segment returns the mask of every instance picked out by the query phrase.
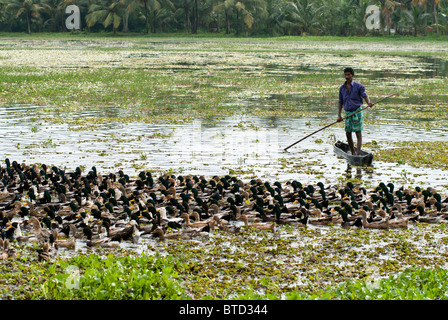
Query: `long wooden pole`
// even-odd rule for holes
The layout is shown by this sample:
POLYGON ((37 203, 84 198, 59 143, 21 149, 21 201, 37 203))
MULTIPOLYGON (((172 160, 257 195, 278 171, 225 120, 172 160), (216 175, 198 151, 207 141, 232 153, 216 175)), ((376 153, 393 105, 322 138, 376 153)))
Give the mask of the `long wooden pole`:
MULTIPOLYGON (((319 132, 339 122, 341 121, 337 121, 336 121, 334 122, 329 124, 311 133, 285 148, 284 150, 287 151, 288 149, 302 141, 318 132, 319 132)), ((369 106, 365 106, 367 107, 361 108, 357 111, 346 117, 345 117, 341 120, 342 121, 349 117, 350 117, 368 108, 369 108, 369 106)), ((381 99, 375 102, 372 106, 388 98, 397 94, 398 93, 394 93, 394 94, 384 97, 381 99)))

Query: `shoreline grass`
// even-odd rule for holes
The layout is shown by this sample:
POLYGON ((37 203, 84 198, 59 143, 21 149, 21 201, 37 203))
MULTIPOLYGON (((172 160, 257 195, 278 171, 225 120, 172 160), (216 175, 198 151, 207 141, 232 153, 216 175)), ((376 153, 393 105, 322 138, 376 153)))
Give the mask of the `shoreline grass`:
POLYGON ((40 38, 63 37, 83 37, 116 38, 177 38, 181 37, 192 38, 217 38, 242 39, 252 39, 256 40, 263 39, 288 40, 291 39, 309 41, 326 41, 353 40, 374 41, 378 40, 391 41, 389 40, 411 42, 420 41, 430 41, 428 42, 439 41, 444 42, 448 40, 448 35, 442 35, 438 36, 429 34, 424 36, 420 35, 416 36, 397 35, 393 34, 389 35, 385 34, 368 35, 360 36, 314 36, 310 35, 300 36, 290 36, 286 35, 282 36, 257 35, 247 36, 242 35, 238 36, 233 34, 200 32, 193 34, 185 32, 163 33, 148 33, 150 34, 135 32, 124 33, 122 32, 98 32, 76 31, 69 31, 67 32, 36 32, 29 34, 25 32, 0 32, 0 37, 13 37, 40 38))

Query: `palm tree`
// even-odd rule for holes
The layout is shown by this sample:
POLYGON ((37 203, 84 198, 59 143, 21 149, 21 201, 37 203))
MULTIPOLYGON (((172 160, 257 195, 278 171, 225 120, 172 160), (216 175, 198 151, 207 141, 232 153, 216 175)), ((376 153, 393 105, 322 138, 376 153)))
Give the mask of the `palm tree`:
POLYGON ((124 8, 123 23, 123 30, 121 31, 125 32, 125 33, 129 31, 129 15, 138 11, 136 10, 140 8, 140 0, 120 0, 121 4, 124 8))
POLYGON ((198 30, 199 20, 199 0, 193 0, 193 9, 192 11, 193 17, 192 34, 197 34, 198 30))
POLYGON ((175 16, 179 16, 183 15, 184 17, 184 24, 186 32, 189 33, 191 28, 190 13, 194 10, 193 8, 194 4, 194 0, 176 0, 175 3, 175 7, 177 8, 175 12, 175 16))
POLYGON ((41 12, 45 7, 45 5, 40 5, 39 0, 11 0, 7 2, 5 10, 13 14, 17 18, 23 15, 25 16, 27 24, 27 33, 31 35, 31 19, 39 17, 41 12))
POLYGON ((224 0, 213 7, 213 11, 218 12, 222 12, 224 13, 226 29, 226 34, 230 34, 230 22, 232 17, 235 16, 235 24, 236 34, 241 34, 242 28, 246 27, 250 30, 254 24, 255 20, 254 15, 258 9, 257 8, 257 0, 224 0))
POLYGON ((157 0, 145 0, 145 17, 147 20, 147 27, 148 29, 149 21, 149 15, 150 13, 152 18, 151 21, 150 25, 151 29, 151 32, 154 33, 156 32, 156 19, 158 11, 162 8, 162 7, 161 3, 157 0))
POLYGON ((448 34, 448 7, 439 6, 440 14, 439 18, 440 18, 441 33, 446 34, 448 34))
POLYGON ((359 34, 364 34, 367 32, 366 23, 367 16, 366 13, 367 7, 369 6, 370 2, 369 0, 359 0, 359 2, 355 5, 350 7, 350 14, 348 18, 350 28, 354 30, 359 34))
POLYGON ((6 21, 5 12, 4 7, 5 9, 5 2, 4 4, 1 0, 0 2, 0 23, 2 23, 6 21))
POLYGON ((419 30, 423 30, 424 34, 426 32, 427 22, 427 18, 431 17, 432 16, 428 13, 424 12, 424 10, 418 5, 414 5, 416 6, 412 6, 411 10, 408 10, 404 11, 406 21, 413 27, 414 31, 414 36, 417 36, 419 30))
POLYGON ((250 14, 253 19, 252 24, 251 22, 249 28, 249 24, 245 23, 245 27, 246 27, 252 32, 257 32, 257 27, 261 27, 267 23, 269 17, 269 13, 267 9, 268 4, 266 0, 244 0, 246 9, 250 14))
POLYGON ((302 33, 311 33, 318 25, 318 18, 323 8, 323 7, 317 5, 311 0, 296 0, 290 3, 289 9, 289 13, 292 20, 290 23, 299 27, 302 33))
MULTIPOLYGON (((335 21, 331 23, 333 29, 329 35, 339 35, 346 36, 353 35, 356 29, 352 27, 351 23, 354 7, 352 3, 346 0, 339 0, 335 9, 332 17, 335 21)), ((330 24, 328 20, 323 23, 330 24)))
POLYGON ((13 31, 13 26, 15 19, 13 15, 6 11, 6 7, 7 3, 4 1, 0 1, 0 21, 3 23, 7 24, 8 28, 8 31, 11 32, 13 31))
POLYGON ((65 21, 65 8, 74 1, 68 0, 44 0, 42 1, 45 6, 45 12, 49 15, 49 19, 45 20, 44 26, 49 25, 51 26, 52 31, 59 31, 63 28, 65 21))
POLYGON ((123 5, 122 0, 103 0, 98 4, 93 4, 90 6, 88 15, 86 16, 86 20, 88 27, 91 27, 97 23, 101 22, 105 28, 106 28, 112 25, 114 35, 122 22, 125 13, 125 9, 123 5))
POLYGON ((389 34, 392 26, 392 15, 396 7, 403 5, 400 2, 392 0, 380 0, 381 19, 382 27, 383 32, 386 26, 387 27, 389 34))
POLYGON ((435 27, 436 25, 436 31, 437 35, 439 35, 439 31, 438 14, 438 6, 440 6, 441 0, 412 0, 412 4, 414 7, 417 3, 421 8, 426 7, 430 2, 434 16, 433 16, 435 27))
POLYGON ((433 5, 434 20, 436 27, 436 33, 438 37, 439 35, 439 29, 438 12, 438 8, 440 5, 441 0, 434 0, 432 1, 433 5))
POLYGON ((252 14, 249 10, 246 9, 246 5, 242 1, 238 1, 235 5, 236 13, 236 34, 239 34, 241 30, 240 29, 240 16, 242 17, 244 25, 246 25, 250 30, 254 22, 254 18, 252 14))
POLYGON ((349 21, 345 18, 341 19, 340 15, 341 7, 345 8, 346 6, 344 4, 348 0, 322 0, 314 4, 318 7, 322 7, 322 9, 317 16, 315 20, 315 28, 319 35, 332 35, 339 34, 341 26, 349 21))
POLYGON ((176 8, 173 3, 169 0, 147 0, 146 4, 145 14, 148 18, 148 23, 150 27, 152 33, 155 33, 157 29, 157 26, 161 24, 170 20, 176 8))
POLYGON ((404 11, 406 11, 406 9, 399 7, 394 10, 394 12, 391 17, 392 22, 395 28, 395 33, 398 34, 404 34, 404 30, 405 31, 409 30, 409 24, 406 18, 404 17, 405 15, 404 11))
POLYGON ((287 4, 285 0, 280 1, 274 0, 267 0, 267 11, 269 14, 267 24, 267 32, 276 35, 283 35, 286 33, 286 29, 282 25, 285 19, 286 9, 287 4))
POLYGON ((230 20, 231 16, 235 11, 236 10, 235 5, 235 0, 224 0, 213 7, 213 10, 217 12, 223 12, 224 14, 225 22, 226 34, 230 34, 230 20))
POLYGON ((205 0, 204 2, 203 0, 202 10, 203 22, 205 27, 210 30, 219 32, 220 33, 221 12, 214 11, 214 7, 220 2, 217 0, 205 0))
POLYGON ((149 31, 149 25, 148 8, 148 0, 140 0, 140 4, 144 7, 145 23, 145 28, 146 32, 144 33, 148 33, 149 31))

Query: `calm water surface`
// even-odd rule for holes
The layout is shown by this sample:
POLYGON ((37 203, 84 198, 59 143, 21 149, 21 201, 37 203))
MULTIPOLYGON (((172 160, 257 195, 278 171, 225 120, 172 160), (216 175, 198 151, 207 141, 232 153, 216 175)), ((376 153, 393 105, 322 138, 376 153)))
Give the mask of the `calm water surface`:
MULTIPOLYGON (((391 163, 385 163, 374 160, 372 168, 350 168, 344 160, 336 157, 332 150, 333 138, 345 139, 344 128, 333 126, 310 137, 285 152, 284 148, 320 127, 322 121, 329 123, 335 120, 335 112, 329 112, 329 116, 314 118, 249 117, 242 115, 212 119, 200 119, 183 124, 111 123, 96 125, 94 130, 87 130, 82 125, 64 124, 49 124, 39 120, 39 115, 44 113, 48 117, 48 108, 33 106, 1 106, 0 111, 0 144, 3 158, 29 163, 43 163, 64 167, 71 171, 79 166, 89 169, 94 165, 102 173, 116 172, 120 169, 131 175, 136 175, 143 170, 203 175, 208 176, 234 174, 246 179, 257 177, 264 179, 285 181, 292 179, 312 183, 323 181, 327 183, 336 183, 344 177, 359 177, 372 184, 382 181, 409 182, 423 183, 433 186, 447 185, 446 172, 391 163)), ((366 125, 363 142, 407 140, 412 141, 445 139, 448 129, 442 127, 430 132, 426 129, 411 128, 401 124, 388 125, 366 125)), ((119 111, 108 109, 85 111, 66 115, 75 118, 100 117, 119 111)))

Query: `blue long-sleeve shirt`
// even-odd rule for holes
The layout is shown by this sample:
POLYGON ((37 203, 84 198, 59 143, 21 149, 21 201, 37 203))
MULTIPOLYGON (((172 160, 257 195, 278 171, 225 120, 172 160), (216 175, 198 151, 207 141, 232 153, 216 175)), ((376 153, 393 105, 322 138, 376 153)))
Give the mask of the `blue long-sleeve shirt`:
POLYGON ((354 111, 360 107, 363 103, 363 98, 367 97, 364 86, 358 82, 352 81, 351 84, 350 92, 348 91, 345 83, 340 87, 339 92, 339 101, 343 106, 344 110, 350 112, 354 111))

